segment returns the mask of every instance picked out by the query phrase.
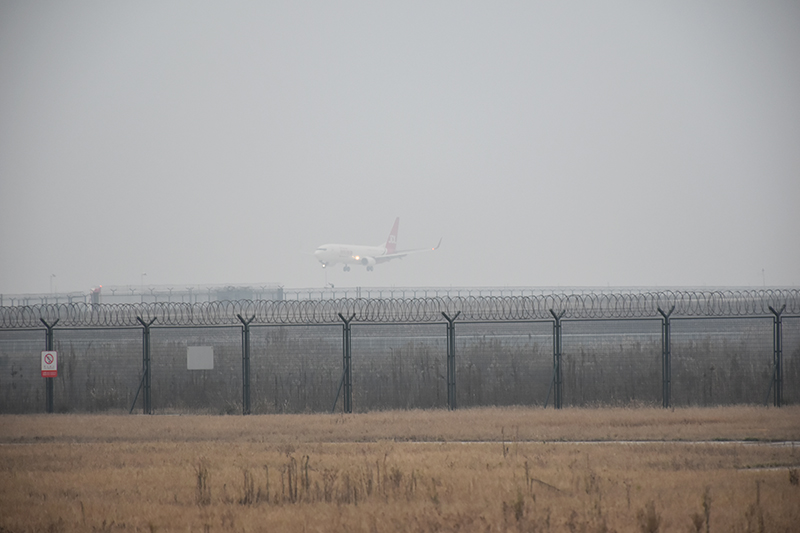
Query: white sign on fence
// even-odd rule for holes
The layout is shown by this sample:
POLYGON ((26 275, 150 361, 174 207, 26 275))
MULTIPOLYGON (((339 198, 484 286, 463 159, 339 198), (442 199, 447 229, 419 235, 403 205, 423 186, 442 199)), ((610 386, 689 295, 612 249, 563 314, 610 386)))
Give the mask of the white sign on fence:
POLYGON ((57 351, 41 351, 41 376, 43 377, 50 378, 57 377, 57 351))
POLYGON ((189 346, 187 349, 187 370, 212 370, 214 366, 213 347, 209 346, 189 346))

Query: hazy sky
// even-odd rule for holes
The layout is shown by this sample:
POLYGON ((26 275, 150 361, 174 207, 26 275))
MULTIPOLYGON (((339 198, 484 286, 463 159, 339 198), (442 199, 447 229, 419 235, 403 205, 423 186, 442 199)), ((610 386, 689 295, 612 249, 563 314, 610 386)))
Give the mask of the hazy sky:
POLYGON ((800 285, 800 3, 795 1, 543 2, 77 2, 11 1, 0 1, 0 293, 48 292, 52 280, 59 291, 87 290, 97 285, 277 282, 289 287, 338 286, 637 286, 800 285), (311 254, 322 243, 383 244, 396 216, 400 216, 399 248, 433 246, 442 237, 442 249, 363 270, 322 269, 311 254))

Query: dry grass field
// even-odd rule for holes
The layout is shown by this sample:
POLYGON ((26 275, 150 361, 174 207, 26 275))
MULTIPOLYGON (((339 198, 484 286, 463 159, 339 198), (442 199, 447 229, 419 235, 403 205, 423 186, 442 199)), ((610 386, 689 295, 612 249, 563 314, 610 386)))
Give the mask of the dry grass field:
POLYGON ((51 531, 561 531, 692 531, 800 531, 800 449, 789 441, 800 441, 800 406, 777 409, 743 407, 675 409, 480 409, 456 411, 398 411, 340 415, 186 416, 70 415, 0 416, 0 532, 51 531))

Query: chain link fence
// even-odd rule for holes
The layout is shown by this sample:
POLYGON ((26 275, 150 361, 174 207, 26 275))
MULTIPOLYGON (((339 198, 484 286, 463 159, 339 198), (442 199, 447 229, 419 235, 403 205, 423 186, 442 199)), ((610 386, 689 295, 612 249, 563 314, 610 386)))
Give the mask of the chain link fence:
POLYGON ((780 403, 800 403, 800 321, 797 290, 765 293, 691 294, 558 295, 390 300, 358 299, 290 302, 242 301, 175 306, 171 304, 38 306, 0 309, 0 413, 32 413, 46 411, 46 379, 41 377, 40 354, 46 347, 46 325, 53 326, 53 348, 58 351, 58 376, 52 379, 54 412, 130 412, 144 409, 143 328, 136 318, 154 322, 149 329, 150 413, 301 413, 340 410, 349 384, 353 411, 554 404, 558 389, 561 406, 630 405, 663 405, 665 386, 669 388, 669 406, 775 403, 775 385, 780 377, 780 403), (213 369, 190 370, 187 359, 190 346, 213 347, 213 369), (663 317, 658 311, 671 309, 669 380, 664 377, 663 317), (441 313, 455 316, 454 374, 449 371, 447 323, 441 313), (562 310, 560 353, 556 359, 552 309, 562 310), (781 365, 776 375, 775 321, 781 319, 781 365), (251 318, 247 367, 245 374, 243 321, 251 318), (350 343, 343 342, 343 318, 353 316, 350 343), (349 368, 344 364, 347 347, 350 351, 349 368), (450 382, 455 396, 449 399, 450 382))

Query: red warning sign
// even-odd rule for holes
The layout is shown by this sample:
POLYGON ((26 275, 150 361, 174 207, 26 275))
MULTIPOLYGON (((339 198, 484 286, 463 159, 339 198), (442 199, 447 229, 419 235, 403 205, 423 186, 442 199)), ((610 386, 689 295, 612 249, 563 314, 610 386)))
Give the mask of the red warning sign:
POLYGON ((57 351, 41 351, 41 373, 42 377, 49 378, 57 377, 57 351))

